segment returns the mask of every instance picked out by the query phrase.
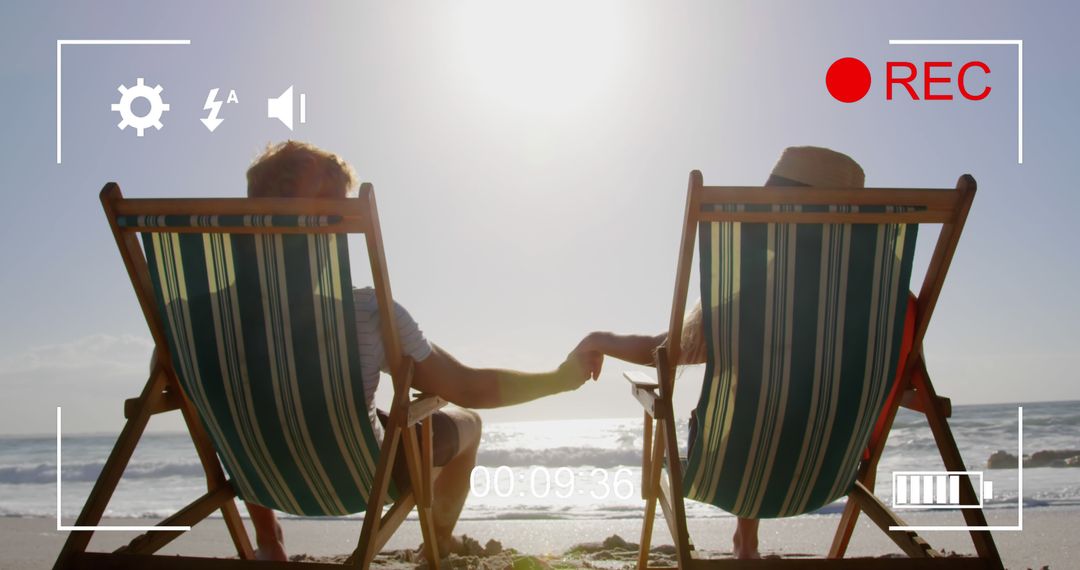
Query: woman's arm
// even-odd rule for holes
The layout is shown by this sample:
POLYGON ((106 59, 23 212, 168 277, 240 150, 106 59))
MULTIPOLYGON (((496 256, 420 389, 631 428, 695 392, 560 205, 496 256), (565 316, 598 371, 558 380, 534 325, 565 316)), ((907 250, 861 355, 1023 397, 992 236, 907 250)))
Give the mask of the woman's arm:
POLYGON ((612 357, 632 363, 649 366, 653 366, 655 362, 655 350, 666 341, 668 336, 666 332, 656 335, 629 335, 606 332, 593 332, 582 342, 591 342, 595 350, 612 357))
MULTIPOLYGON (((666 332, 655 335, 629 335, 606 332, 593 332, 586 336, 577 347, 574 352, 589 372, 591 378, 598 378, 605 355, 636 364, 655 367, 655 354, 658 347, 667 342, 669 336, 666 332)), ((706 352, 699 338, 692 337, 688 343, 684 334, 682 350, 680 354, 680 365, 705 363, 706 352)), ((701 326, 692 321, 685 326, 701 326)))
POLYGON ((625 361, 646 366, 655 366, 655 350, 667 340, 667 332, 656 335, 627 335, 608 332, 592 332, 582 340, 574 351, 587 368, 591 378, 598 378, 602 367, 604 355, 609 356, 625 361))

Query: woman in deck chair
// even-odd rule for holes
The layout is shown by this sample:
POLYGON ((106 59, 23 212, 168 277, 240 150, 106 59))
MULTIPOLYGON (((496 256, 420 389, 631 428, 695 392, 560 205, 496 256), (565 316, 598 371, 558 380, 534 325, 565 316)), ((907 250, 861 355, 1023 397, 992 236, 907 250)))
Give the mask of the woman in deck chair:
MULTIPOLYGON (((862 168, 851 158, 841 153, 818 147, 793 147, 785 150, 766 182, 766 186, 787 186, 864 187, 864 174, 862 168)), ((599 374, 604 355, 641 365, 654 366, 656 348, 668 342, 667 332, 656 335, 637 335, 606 332, 592 332, 583 339, 576 350, 587 360, 591 375, 595 377, 599 374)), ((684 365, 705 363, 707 357, 701 306, 699 301, 688 313, 684 322, 679 364, 684 365)), ((758 520, 739 517, 733 539, 734 556, 741 559, 758 558, 758 520)), ((696 414, 693 410, 690 417, 688 449, 693 448, 698 426, 696 414)))
MULTIPOLYGON (((395 314, 402 352, 416 361, 412 387, 422 392, 438 396, 461 407, 444 408, 433 413, 433 463, 443 468, 434 483, 433 508, 434 529, 441 556, 456 548, 457 542, 451 535, 468 493, 470 473, 475 464, 481 429, 480 417, 469 408, 487 408, 507 406, 578 388, 588 379, 584 366, 571 356, 554 371, 538 373, 472 368, 462 364, 446 351, 426 339, 417 324, 404 308, 398 304, 395 314)), ((344 198, 355 186, 352 168, 337 156, 309 144, 289 141, 271 147, 251 165, 247 173, 249 197, 303 198, 344 198)), ((362 375, 369 416, 377 438, 381 440, 388 415, 374 407, 374 394, 382 371, 387 367, 379 332, 378 309, 374 292, 371 287, 353 290, 358 340, 363 358, 362 375)), ((282 532, 273 510, 249 501, 247 505, 257 536, 259 558, 285 560, 282 532)), ((399 490, 409 486, 404 452, 398 451, 391 476, 399 490)))

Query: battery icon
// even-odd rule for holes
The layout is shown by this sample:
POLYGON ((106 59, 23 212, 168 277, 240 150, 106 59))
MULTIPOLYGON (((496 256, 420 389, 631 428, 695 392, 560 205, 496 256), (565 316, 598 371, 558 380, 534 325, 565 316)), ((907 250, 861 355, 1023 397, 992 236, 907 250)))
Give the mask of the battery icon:
POLYGON ((982 471, 903 471, 893 473, 892 481, 893 485, 892 503, 894 508, 903 509, 981 508, 984 502, 993 498, 993 482, 984 480, 982 471), (960 496, 960 477, 968 477, 976 494, 977 503, 962 503, 960 496))

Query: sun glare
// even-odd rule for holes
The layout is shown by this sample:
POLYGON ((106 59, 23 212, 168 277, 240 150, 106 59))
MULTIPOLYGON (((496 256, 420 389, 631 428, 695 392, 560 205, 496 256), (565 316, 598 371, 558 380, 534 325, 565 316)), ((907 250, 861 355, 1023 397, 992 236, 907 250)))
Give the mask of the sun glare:
POLYGON ((610 2, 538 2, 534 3, 484 2, 468 2, 459 5, 455 30, 456 54, 463 75, 461 84, 467 86, 488 105, 493 102, 520 110, 539 113, 563 112, 584 106, 609 90, 612 78, 621 64, 621 29, 618 10, 610 2))

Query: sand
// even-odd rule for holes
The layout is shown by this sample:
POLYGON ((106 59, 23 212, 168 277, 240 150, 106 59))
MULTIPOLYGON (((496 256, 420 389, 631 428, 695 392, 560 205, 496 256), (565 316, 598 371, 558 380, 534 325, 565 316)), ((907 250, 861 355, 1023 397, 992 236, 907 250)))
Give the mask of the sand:
MULTIPOLYGON (((456 530, 483 545, 494 539, 500 548, 490 547, 490 554, 452 560, 448 568, 505 568, 516 562, 515 568, 625 568, 633 558, 632 546, 639 541, 640 519, 593 521, 540 520, 526 521, 462 521, 456 530), (607 544, 597 544, 614 535, 623 540, 609 540, 607 544), (574 547, 585 543, 594 543, 592 547, 574 547)), ((1080 567, 1080 548, 1077 529, 1080 524, 1080 507, 1025 509, 1023 532, 995 532, 995 538, 1008 569, 1041 568, 1065 569, 1080 567)), ((67 533, 56 531, 54 518, 0 517, 0 568, 16 570, 51 567, 67 533)), ((763 554, 785 557, 823 556, 839 518, 836 514, 767 521, 761 524, 761 547, 763 554)), ((289 553, 308 559, 325 559, 351 552, 359 535, 360 520, 282 520, 289 553)), ((164 548, 164 553, 225 557, 235 555, 220 519, 210 519, 164 548)), ((730 556, 730 537, 734 527, 734 518, 692 519, 688 524, 697 548, 717 557, 730 556)), ((394 570, 415 567, 407 550, 416 548, 421 541, 417 522, 408 520, 390 541, 375 567, 394 570)), ((848 555, 855 556, 877 556, 900 553, 893 543, 862 516, 848 555)), ((967 554, 974 552, 967 534, 963 532, 932 532, 922 533, 935 548, 967 554)), ((90 549, 105 552, 126 543, 135 533, 123 532, 97 532, 90 549)), ((912 524, 959 524, 959 514, 954 513, 921 513, 907 518, 912 524)), ((989 511, 990 525, 1016 525, 1016 512, 1010 510, 989 511)), ((653 545, 671 545, 664 523, 657 521, 653 545)), ((147 520, 109 519, 102 524, 146 525, 147 520)), ((667 549, 660 548, 656 554, 661 562, 667 549)))

